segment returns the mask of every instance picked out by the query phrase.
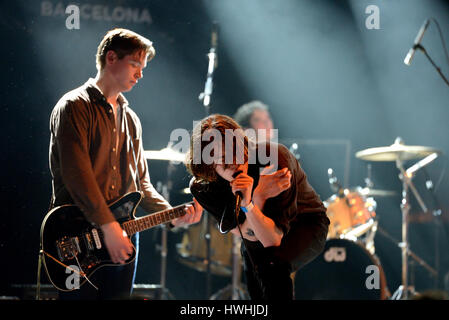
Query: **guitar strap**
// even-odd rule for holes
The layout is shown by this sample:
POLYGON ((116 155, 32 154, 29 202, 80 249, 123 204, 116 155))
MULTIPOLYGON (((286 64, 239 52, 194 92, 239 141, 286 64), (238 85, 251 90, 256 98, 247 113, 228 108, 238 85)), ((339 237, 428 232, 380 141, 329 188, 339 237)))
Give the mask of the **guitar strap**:
POLYGON ((136 170, 135 173, 134 181, 136 182, 136 189, 137 191, 141 191, 141 185, 139 175, 139 169, 136 156, 132 137, 130 136, 128 122, 128 117, 125 108, 123 108, 123 111, 125 119, 125 124, 126 136, 130 143, 132 151, 134 161, 136 170))

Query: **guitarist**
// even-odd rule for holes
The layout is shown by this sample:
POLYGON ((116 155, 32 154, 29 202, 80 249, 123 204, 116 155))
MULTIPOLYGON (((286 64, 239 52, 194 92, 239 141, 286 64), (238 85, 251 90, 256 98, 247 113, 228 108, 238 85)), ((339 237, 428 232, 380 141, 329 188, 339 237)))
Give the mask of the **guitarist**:
MULTIPOLYGON (((138 190, 143 192, 144 197, 140 204, 145 211, 150 213, 171 208, 170 204, 157 192, 151 183, 142 143, 142 128, 139 118, 132 110, 122 93, 130 91, 142 76, 143 70, 155 55, 155 50, 150 40, 129 30, 123 29, 113 29, 105 35, 98 47, 96 58, 97 75, 78 88, 67 93, 58 101, 51 114, 50 123, 51 133, 49 155, 52 184, 51 208, 65 204, 75 204, 81 209, 88 221, 99 226, 103 232, 105 244, 112 261, 123 266, 103 267, 96 271, 90 280, 97 286, 98 290, 86 283, 80 289, 70 292, 60 292, 60 299, 105 299, 130 298, 136 269, 137 258, 130 264, 124 264, 133 252, 133 243, 126 235, 107 205, 129 192, 138 190)), ((196 201, 194 206, 188 206, 186 215, 171 221, 170 226, 175 227, 198 222, 201 217, 202 209, 196 201)), ((133 236, 134 247, 138 250, 138 236, 133 236)))
POLYGON ((252 300, 292 300, 294 296, 292 280, 290 274, 319 255, 324 248, 328 230, 329 220, 326 215, 326 210, 318 195, 310 185, 304 172, 296 159, 285 146, 266 141, 255 144, 246 137, 238 124, 228 116, 216 114, 203 119, 194 129, 191 139, 191 147, 188 153, 187 168, 193 176, 190 186, 191 192, 203 207, 216 218, 220 229, 223 233, 230 231, 243 237, 241 252, 243 257, 246 283, 252 300), (270 152, 268 158, 272 166, 262 162, 259 151, 261 147, 270 152), (226 131, 231 130, 235 135, 230 144, 226 131), (272 172, 275 168, 272 160, 276 160, 279 170, 272 172))

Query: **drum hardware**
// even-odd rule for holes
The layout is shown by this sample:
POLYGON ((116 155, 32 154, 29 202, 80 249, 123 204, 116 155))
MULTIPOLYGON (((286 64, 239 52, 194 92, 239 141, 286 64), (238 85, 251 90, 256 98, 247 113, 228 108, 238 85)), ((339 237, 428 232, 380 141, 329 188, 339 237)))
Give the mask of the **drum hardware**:
POLYGON ((205 212, 199 224, 189 226, 184 233, 181 242, 176 245, 179 257, 178 261, 187 266, 201 272, 207 272, 208 265, 210 265, 210 273, 218 276, 229 277, 232 275, 232 233, 221 234, 216 226, 212 225, 208 228, 209 219, 206 219, 207 212, 205 212), (210 254, 208 259, 208 250, 205 237, 209 233, 210 237, 210 254))
POLYGON ((144 157, 148 160, 164 160, 176 162, 184 162, 186 154, 176 151, 169 146, 160 150, 145 150, 144 153, 144 157))
POLYGON ((372 254, 375 254, 375 249, 374 240, 375 236, 378 226, 378 222, 371 218, 368 222, 362 225, 355 227, 351 230, 344 234, 340 235, 340 239, 345 239, 360 243, 362 245, 372 254))
POLYGON ((241 280, 242 262, 240 251, 241 242, 241 238, 237 235, 232 234, 232 272, 232 280, 231 284, 220 290, 216 293, 211 296, 210 300, 224 300, 228 299, 235 300, 249 300, 250 298, 247 292, 246 287, 242 284, 241 280))
MULTIPOLYGON (((171 178, 172 174, 175 169, 174 165, 185 161, 185 154, 179 152, 172 149, 172 142, 169 142, 166 148, 159 150, 144 150, 144 156, 146 160, 159 160, 168 161, 167 172, 167 178, 166 185, 158 181, 156 188, 159 193, 168 201, 169 201, 173 183, 171 178)), ((159 226, 161 229, 161 244, 155 247, 160 251, 161 256, 160 277, 160 299, 173 299, 174 297, 166 287, 166 278, 167 262, 168 246, 167 242, 168 234, 168 230, 164 223, 159 226)))
POLYGON ((384 190, 374 189, 374 184, 371 178, 372 174, 372 165, 368 163, 367 168, 367 176, 364 180, 365 182, 365 186, 364 188, 360 188, 359 192, 363 195, 369 197, 379 197, 394 196, 398 194, 394 191, 390 191, 384 190))
POLYGON ((437 275, 435 278, 435 288, 440 288, 440 280, 444 280, 440 278, 440 245, 439 240, 441 229, 443 230, 443 233, 445 233, 445 228, 441 218, 442 211, 442 207, 435 193, 434 184, 427 171, 426 168, 422 168, 426 178, 426 188, 429 190, 433 200, 434 205, 434 209, 432 211, 435 223, 434 224, 435 233, 434 231, 435 247, 435 264, 437 275))
POLYGON ((361 194, 368 197, 381 197, 396 196, 397 194, 397 192, 393 191, 384 190, 368 188, 369 187, 364 187, 366 188, 362 188, 359 190, 360 194, 361 194))
MULTIPOLYGON (((328 168, 329 183, 332 190, 336 193, 324 202, 330 222, 328 235, 328 239, 337 238, 356 240, 364 235, 367 241, 375 237, 370 233, 375 233, 375 226, 378 226, 375 222, 376 215, 375 210, 377 205, 375 200, 371 197, 366 197, 362 192, 362 188, 358 187, 350 189, 343 188, 335 176, 332 168, 328 168)), ((374 247, 373 243, 365 243, 373 253, 374 247)))
POLYGON ((337 177, 336 177, 332 168, 330 168, 329 167, 328 172, 329 183, 333 192, 337 193, 340 195, 341 195, 343 191, 343 187, 341 185, 338 181, 337 177))
MULTIPOLYGON (((167 262, 168 246, 167 242, 168 238, 168 230, 164 223, 158 226, 161 228, 161 242, 160 246, 155 247, 160 251, 161 256, 161 260, 160 273, 161 271, 160 280, 160 300, 170 299, 174 299, 174 297, 166 286, 166 278, 167 262)), ((170 161, 167 167, 167 182, 165 185, 158 181, 158 187, 157 189, 168 202, 170 198, 170 192, 172 188, 172 183, 171 176, 174 169, 174 164, 170 161)), ((168 159, 157 159, 160 160, 170 160, 168 159)))
MULTIPOLYGON (((437 270, 433 268, 429 265, 421 258, 410 249, 408 251, 408 255, 414 260, 421 266, 427 270, 432 276, 436 278, 438 274, 437 270)), ((386 237, 388 239, 398 247, 400 248, 402 243, 390 235, 387 231, 380 227, 378 227, 378 229, 379 233, 386 237)))
POLYGON ((296 300, 384 300, 390 296, 384 272, 381 263, 377 256, 372 254, 361 244, 347 239, 328 239, 322 253, 312 261, 297 271, 295 278, 295 297, 296 300))
POLYGON ((396 163, 396 166, 400 173, 399 178, 402 182, 402 200, 400 205, 402 214, 402 240, 399 244, 402 254, 402 283, 392 297, 392 299, 397 300, 402 299, 407 300, 410 293, 414 293, 412 289, 408 284, 408 257, 410 253, 408 235, 408 217, 410 208, 409 199, 409 190, 411 190, 423 211, 428 212, 427 208, 415 187, 412 181, 415 172, 421 168, 434 160, 441 151, 432 148, 421 146, 406 146, 402 138, 397 137, 392 145, 385 147, 372 148, 360 151, 356 153, 356 157, 368 161, 391 161, 396 163), (406 170, 403 165, 405 161, 421 158, 426 158, 406 170))

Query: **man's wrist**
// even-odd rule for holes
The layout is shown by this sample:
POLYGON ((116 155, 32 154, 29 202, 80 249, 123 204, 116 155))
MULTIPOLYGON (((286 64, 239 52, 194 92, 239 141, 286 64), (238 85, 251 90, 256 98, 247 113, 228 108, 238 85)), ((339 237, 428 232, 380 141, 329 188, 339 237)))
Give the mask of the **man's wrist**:
POLYGON ((253 203, 259 207, 260 208, 262 208, 264 206, 266 199, 258 192, 257 191, 257 187, 253 195, 253 203))
POLYGON ((253 200, 251 200, 249 204, 245 206, 242 206, 240 207, 243 212, 246 213, 249 211, 253 210, 254 206, 253 200))

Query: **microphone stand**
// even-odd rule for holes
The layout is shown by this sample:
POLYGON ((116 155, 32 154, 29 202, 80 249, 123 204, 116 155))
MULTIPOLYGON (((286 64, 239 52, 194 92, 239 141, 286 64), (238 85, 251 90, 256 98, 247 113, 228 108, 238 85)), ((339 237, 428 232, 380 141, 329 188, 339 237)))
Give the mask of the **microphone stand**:
POLYGON ((424 54, 434 67, 438 72, 446 84, 449 86, 449 82, 447 78, 446 78, 442 72, 440 67, 438 67, 428 54, 426 50, 421 44, 418 44, 414 46, 416 47, 414 48, 418 49, 424 53, 424 54))
MULTIPOLYGON (((216 47, 217 43, 217 25, 218 24, 214 23, 212 28, 211 43, 211 47, 209 52, 207 55, 209 60, 207 76, 205 84, 204 91, 199 95, 199 99, 202 103, 205 109, 206 116, 210 116, 210 111, 211 97, 213 89, 213 76, 217 63, 216 47)), ((206 230, 205 238, 206 242, 206 261, 205 259, 206 267, 206 296, 210 298, 211 292, 211 249, 211 223, 207 213, 203 217, 204 220, 205 218, 206 230)))

